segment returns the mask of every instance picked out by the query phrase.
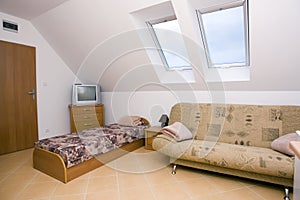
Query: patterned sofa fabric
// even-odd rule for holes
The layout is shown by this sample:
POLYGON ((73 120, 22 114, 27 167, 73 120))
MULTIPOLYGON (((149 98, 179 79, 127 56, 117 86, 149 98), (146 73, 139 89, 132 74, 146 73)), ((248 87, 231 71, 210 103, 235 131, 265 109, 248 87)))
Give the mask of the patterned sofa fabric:
POLYGON ((196 139, 202 140, 213 141, 249 146, 266 147, 270 148, 272 141, 277 138, 285 134, 294 132, 300 128, 300 106, 287 106, 257 105, 220 104, 204 104, 180 103, 173 106, 170 115, 170 125, 176 121, 182 122, 194 134, 196 139))
MULTIPOLYGON (((300 130, 300 106, 264 105, 215 104, 180 103, 173 106, 171 110, 169 125, 177 121, 182 123, 194 134, 194 139, 180 142, 176 142, 163 135, 157 136, 153 141, 152 145, 154 149, 169 156, 172 162, 191 165, 184 161, 192 162, 195 167, 201 169, 201 165, 217 167, 221 171, 230 173, 230 170, 238 171, 241 177, 244 173, 247 178, 253 174, 253 178, 257 180, 269 181, 274 183, 292 185, 294 170, 294 157, 289 156, 271 149, 271 142, 280 136, 300 130), (264 178, 257 178, 257 174, 262 174, 264 178)), ((202 169, 210 170, 208 166, 202 169)))
POLYGON ((225 143, 218 142, 216 143, 208 141, 198 140, 189 140, 177 143, 166 139, 165 137, 156 137, 153 147, 158 150, 158 151, 175 159, 179 158, 179 159, 192 161, 211 165, 221 167, 262 174, 279 177, 289 178, 293 178, 294 170, 294 158, 275 151, 269 148, 245 146, 225 143))

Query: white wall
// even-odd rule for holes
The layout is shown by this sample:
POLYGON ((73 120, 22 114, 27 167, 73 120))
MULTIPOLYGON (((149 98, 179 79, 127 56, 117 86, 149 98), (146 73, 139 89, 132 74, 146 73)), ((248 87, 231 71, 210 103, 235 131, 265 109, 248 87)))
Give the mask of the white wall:
POLYGON ((0 39, 2 40, 36 47, 36 67, 37 89, 38 123, 39 139, 60 134, 67 133, 70 131, 70 127, 68 105, 71 101, 71 87, 75 78, 75 76, 62 60, 29 21, 18 18, 0 12, 0 18, 1 22, 4 19, 18 23, 19 27, 19 33, 4 31, 1 27, 0 32, 0 39))

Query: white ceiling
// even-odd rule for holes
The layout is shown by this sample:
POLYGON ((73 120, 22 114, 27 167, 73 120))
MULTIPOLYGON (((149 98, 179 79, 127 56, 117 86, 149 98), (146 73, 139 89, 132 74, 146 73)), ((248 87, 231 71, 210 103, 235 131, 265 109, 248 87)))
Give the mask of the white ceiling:
POLYGON ((69 0, 0 0, 0 12, 6 13, 15 16, 25 19, 30 20, 41 15, 42 14, 54 8, 67 1, 69 0))

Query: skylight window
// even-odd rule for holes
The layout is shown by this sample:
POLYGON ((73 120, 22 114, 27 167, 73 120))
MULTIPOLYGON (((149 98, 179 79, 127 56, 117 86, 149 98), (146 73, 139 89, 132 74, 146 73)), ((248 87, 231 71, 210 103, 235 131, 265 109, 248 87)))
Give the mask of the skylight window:
POLYGON ((188 58, 182 35, 180 29, 177 19, 173 19, 169 20, 161 20, 155 23, 146 22, 150 30, 155 44, 164 65, 168 69, 191 69, 191 66, 188 61, 188 58))
POLYGON ((247 0, 244 1, 244 2, 237 5, 226 5, 222 7, 215 8, 202 11, 198 10, 197 12, 202 38, 204 45, 209 68, 210 67, 220 68, 233 67, 238 67, 249 66, 249 60, 248 27, 248 23, 247 0))

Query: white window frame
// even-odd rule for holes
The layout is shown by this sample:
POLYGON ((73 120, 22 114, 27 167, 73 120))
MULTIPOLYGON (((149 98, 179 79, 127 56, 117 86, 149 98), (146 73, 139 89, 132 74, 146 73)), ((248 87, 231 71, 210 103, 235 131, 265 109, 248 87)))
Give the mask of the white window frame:
MULTIPOLYGON (((146 21, 147 26, 151 34, 151 36, 157 49, 162 62, 164 66, 167 71, 172 71, 177 70, 175 71, 188 70, 192 70, 192 66, 178 67, 170 67, 165 56, 164 51, 161 46, 154 29, 153 26, 154 25, 160 23, 166 22, 168 21, 177 20, 176 16, 171 16, 167 17, 164 18, 160 19, 159 19, 152 21, 146 21)), ((176 55, 179 56, 181 55, 176 55)), ((184 59, 183 57, 182 59, 184 59)))
POLYGON ((209 68, 226 68, 245 67, 249 67, 250 65, 250 60, 249 39, 249 17, 248 4, 248 0, 243 0, 245 1, 241 1, 224 4, 207 8, 199 10, 200 9, 196 10, 201 36, 205 51, 206 56, 206 60, 209 68), (228 9, 238 7, 243 5, 244 17, 244 23, 245 43, 245 60, 245 65, 241 65, 240 63, 235 63, 227 64, 215 65, 211 62, 210 55, 204 29, 202 17, 201 15, 204 14, 213 12, 224 9, 228 9))

